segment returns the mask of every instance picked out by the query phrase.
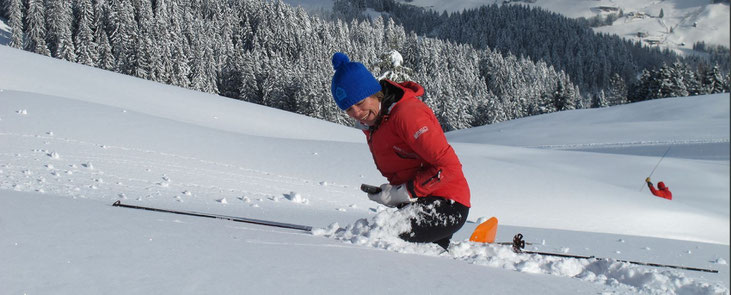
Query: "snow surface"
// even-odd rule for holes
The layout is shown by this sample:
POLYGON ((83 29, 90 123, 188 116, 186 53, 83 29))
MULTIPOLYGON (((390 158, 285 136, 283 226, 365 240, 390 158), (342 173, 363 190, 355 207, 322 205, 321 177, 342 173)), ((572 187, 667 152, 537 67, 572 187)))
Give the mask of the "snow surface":
POLYGON ((0 46, 0 285, 6 294, 65 294, 338 293, 371 294, 377 293, 436 294, 476 293, 583 294, 729 294, 729 94, 657 100, 602 109, 561 112, 447 134, 461 160, 474 197, 468 224, 456 235, 449 253, 429 244, 411 244, 393 238, 403 214, 374 204, 358 188, 361 183, 379 184, 386 181, 377 173, 361 131, 282 111, 146 81, 0 46), (499 218, 498 241, 509 241, 521 231, 533 250, 715 269, 719 274, 632 265, 610 259, 584 260, 516 254, 504 246, 474 244, 466 241, 478 221, 490 216, 499 218), (220 220, 112 207, 117 199, 128 204, 254 218, 316 227, 312 233, 220 220), (642 184, 668 146, 673 146, 653 174, 653 181, 664 180, 674 193, 672 202, 652 196, 642 184))

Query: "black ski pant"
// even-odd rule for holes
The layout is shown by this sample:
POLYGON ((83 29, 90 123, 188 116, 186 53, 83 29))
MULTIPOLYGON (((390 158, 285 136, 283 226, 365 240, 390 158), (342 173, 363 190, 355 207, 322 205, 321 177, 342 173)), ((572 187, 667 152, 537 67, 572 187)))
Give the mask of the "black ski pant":
POLYGON ((465 223, 469 212, 469 208, 457 202, 444 198, 435 196, 419 197, 417 201, 408 204, 400 208, 401 210, 414 209, 418 212, 414 218, 411 218, 411 231, 401 234, 400 238, 406 241, 413 242, 431 242, 437 244, 446 250, 454 233, 458 231, 465 223))

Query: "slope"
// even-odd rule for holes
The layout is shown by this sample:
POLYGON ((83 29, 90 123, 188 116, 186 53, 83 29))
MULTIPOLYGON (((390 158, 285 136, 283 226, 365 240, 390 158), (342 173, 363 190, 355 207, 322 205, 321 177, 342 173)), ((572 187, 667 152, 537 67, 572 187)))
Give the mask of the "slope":
MULTIPOLYGON (((578 293, 694 290, 700 292, 728 292, 728 215, 674 202, 664 202, 637 191, 633 183, 617 185, 619 176, 606 179, 591 174, 597 164, 618 164, 631 167, 653 165, 657 158, 454 142, 474 191, 471 222, 482 216, 496 215, 501 218, 500 240, 520 231, 526 233, 539 249, 581 251, 720 269, 721 274, 703 275, 633 267, 610 261, 592 262, 516 255, 501 247, 471 245, 463 241, 473 222, 460 233, 453 251, 445 254, 428 245, 411 245, 385 236, 383 222, 394 213, 370 202, 357 190, 360 183, 382 183, 359 131, 261 107, 161 85, 0 47, 0 169, 0 234, 5 237, 0 245, 0 260, 10 262, 0 270, 0 284, 18 292, 133 293, 206 293, 245 290, 266 293, 294 290, 317 292, 475 292, 489 287, 500 294, 515 291, 561 293, 571 289, 578 293), (120 199, 126 202, 166 208, 201 211, 311 225, 323 228, 315 233, 328 239, 287 231, 114 208, 108 205, 120 199), (550 199, 539 197, 550 184, 556 192, 550 199), (685 223, 670 227, 659 221, 673 219, 685 223), (525 185, 526 180, 542 180, 546 186, 525 185), (417 278, 445 276, 444 280, 425 281, 417 278), (658 239, 649 237, 682 238, 690 241, 658 239), (588 188, 604 189, 587 195, 588 188)), ((673 160, 698 170, 702 176, 724 180, 725 186, 706 179, 715 195, 728 188, 728 161, 673 160)))

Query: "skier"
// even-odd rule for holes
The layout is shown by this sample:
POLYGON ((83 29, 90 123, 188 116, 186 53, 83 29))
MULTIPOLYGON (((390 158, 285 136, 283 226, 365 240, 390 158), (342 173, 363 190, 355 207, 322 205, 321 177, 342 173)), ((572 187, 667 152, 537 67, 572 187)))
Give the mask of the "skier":
POLYGON ((389 207, 396 207, 400 210, 415 209, 416 216, 411 219, 411 231, 400 235, 401 239, 411 242, 432 242, 447 250, 452 235, 464 225, 470 208, 470 191, 462 170, 462 166, 455 152, 448 142, 432 110, 418 98, 425 92, 421 85, 410 81, 398 83, 386 79, 379 81, 361 63, 351 62, 345 54, 338 52, 333 55, 332 62, 335 72, 332 79, 331 92, 338 107, 346 112, 348 116, 356 120, 356 126, 363 130, 375 163, 378 169, 389 182, 380 186, 381 192, 367 195, 372 200, 389 207))
POLYGON ((653 195, 670 200, 672 200, 672 194, 668 187, 665 186, 664 182, 658 182, 658 189, 655 189, 650 179, 650 177, 649 176, 646 180, 648 186, 653 195))

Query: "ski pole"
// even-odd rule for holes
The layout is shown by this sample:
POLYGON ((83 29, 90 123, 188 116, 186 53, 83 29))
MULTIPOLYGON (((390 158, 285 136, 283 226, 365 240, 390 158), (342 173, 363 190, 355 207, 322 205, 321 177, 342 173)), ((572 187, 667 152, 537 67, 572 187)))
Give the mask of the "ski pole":
POLYGON ((312 231, 312 227, 303 225, 293 224, 271 221, 249 218, 228 216, 222 215, 188 211, 182 211, 163 209, 148 207, 124 204, 117 200, 112 206, 117 207, 146 210, 151 211, 168 213, 184 215, 219 219, 253 224, 299 230, 308 232, 312 231))
MULTIPOLYGON (((661 162, 667 154, 671 148, 673 146, 669 146, 665 152, 662 156, 661 158, 655 166, 648 177, 649 178, 653 175, 655 171, 661 162)), ((645 185, 643 185, 640 190, 641 191, 644 189, 645 185)))
POLYGON ((514 236, 512 247, 514 253, 519 254, 523 253, 526 254, 530 254, 568 258, 595 260, 614 260, 619 262, 646 266, 661 267, 679 269, 703 272, 718 273, 718 270, 674 265, 635 261, 616 259, 596 257, 597 256, 587 256, 558 253, 534 251, 527 251, 523 250, 526 244, 521 233, 519 233, 514 236))

